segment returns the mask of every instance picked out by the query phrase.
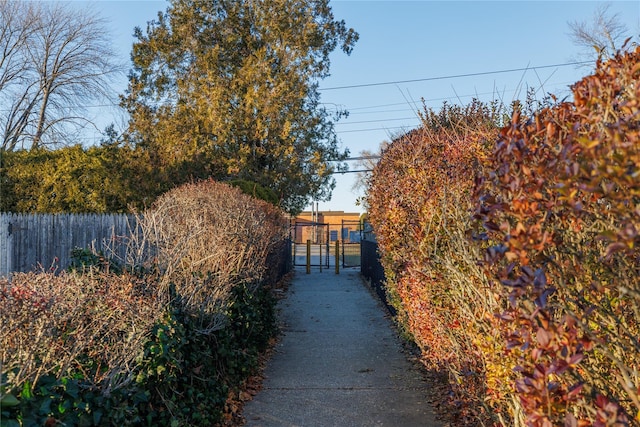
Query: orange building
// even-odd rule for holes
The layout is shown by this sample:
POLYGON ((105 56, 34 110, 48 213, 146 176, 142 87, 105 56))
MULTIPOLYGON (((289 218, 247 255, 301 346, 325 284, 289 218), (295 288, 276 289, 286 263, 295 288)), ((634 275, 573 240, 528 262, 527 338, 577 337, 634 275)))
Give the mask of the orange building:
POLYGON ((304 211, 291 220, 292 230, 292 239, 297 243, 303 243, 310 239, 314 243, 325 243, 338 241, 353 242, 359 242, 361 228, 360 213, 349 213, 342 211, 304 211))

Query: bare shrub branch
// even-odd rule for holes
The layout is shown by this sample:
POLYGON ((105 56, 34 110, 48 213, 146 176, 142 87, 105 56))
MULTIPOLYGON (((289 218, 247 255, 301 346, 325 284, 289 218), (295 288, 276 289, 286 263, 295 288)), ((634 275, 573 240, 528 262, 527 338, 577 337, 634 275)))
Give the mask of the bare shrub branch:
POLYGON ((163 306, 147 283, 134 277, 103 274, 81 276, 63 273, 57 276, 49 273, 20 273, 13 275, 11 283, 4 279, 0 281, 0 316, 2 323, 0 330, 0 358, 2 370, 11 387, 18 388, 27 380, 34 385, 43 374, 54 374, 60 377, 77 370, 85 373, 85 380, 103 388, 105 392, 121 387, 130 382, 135 360, 141 355, 152 326, 163 312, 163 306), (92 359, 99 368, 88 372, 85 358, 92 359))
POLYGON ((163 195, 139 220, 140 230, 138 245, 144 245, 143 249, 135 248, 132 253, 145 256, 138 263, 146 269, 156 270, 159 274, 159 287, 168 296, 172 285, 185 309, 203 319, 202 332, 209 333, 224 326, 224 310, 228 304, 232 288, 242 283, 253 283, 257 286, 267 279, 269 256, 287 236, 287 227, 281 212, 268 203, 251 198, 236 188, 212 181, 206 181, 195 184, 188 184, 163 195))

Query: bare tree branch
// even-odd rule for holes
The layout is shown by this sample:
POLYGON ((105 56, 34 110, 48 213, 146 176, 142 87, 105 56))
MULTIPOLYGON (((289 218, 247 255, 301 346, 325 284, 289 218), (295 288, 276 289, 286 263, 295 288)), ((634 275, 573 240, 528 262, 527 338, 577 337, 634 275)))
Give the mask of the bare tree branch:
POLYGON ((572 40, 574 44, 582 49, 578 59, 585 60, 594 60, 598 58, 609 58, 615 55, 617 51, 623 48, 625 41, 629 36, 629 32, 625 24, 621 22, 619 14, 610 12, 610 4, 603 4, 596 9, 590 21, 575 21, 569 22, 570 34, 572 40))
POLYGON ((24 60, 24 49, 28 39, 36 27, 37 23, 36 17, 33 9, 30 3, 26 3, 7 0, 0 0, 0 91, 15 82, 23 79, 28 64, 24 60))
POLYGON ((0 60, 0 105, 6 105, 5 109, 0 108, 0 133, 3 137, 1 148, 13 150, 19 147, 32 148, 58 144, 69 139, 93 120, 87 114, 85 106, 106 101, 115 105, 117 96, 110 86, 116 76, 125 69, 117 63, 115 51, 111 47, 106 21, 90 11, 73 9, 68 4, 0 0, 0 34, 10 35, 14 39, 1 39, 0 51, 5 53, 0 60))
POLYGON ((369 187, 369 179, 371 175, 369 171, 372 171, 378 163, 381 153, 391 144, 387 141, 383 141, 376 152, 368 150, 362 150, 359 154, 360 156, 354 164, 354 169, 357 170, 351 191, 357 195, 357 202, 367 208, 366 197, 360 195, 363 194, 367 194, 369 187))

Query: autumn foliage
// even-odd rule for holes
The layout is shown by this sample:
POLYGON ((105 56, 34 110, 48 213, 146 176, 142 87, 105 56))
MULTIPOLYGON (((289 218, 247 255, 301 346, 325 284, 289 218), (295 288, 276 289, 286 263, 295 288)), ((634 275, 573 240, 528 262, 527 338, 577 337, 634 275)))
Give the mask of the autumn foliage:
POLYGON ((142 350, 152 325, 158 320, 162 310, 160 302, 145 282, 132 276, 118 276, 111 274, 88 275, 64 274, 56 276, 50 273, 21 273, 13 276, 11 283, 0 279, 0 310, 3 326, 0 330, 0 355, 2 362, 2 372, 9 387, 20 387, 26 382, 37 384, 40 377, 50 374, 65 376, 81 370, 89 382, 102 385, 106 392, 132 381, 130 367, 142 350), (89 369, 85 360, 91 360, 89 369))
MULTIPOLYGON (((478 403, 477 391, 483 386, 484 361, 476 344, 478 337, 492 335, 492 329, 480 320, 496 311, 496 303, 477 263, 480 251, 466 242, 470 226, 475 174, 480 173, 490 153, 490 143, 498 134, 499 108, 475 102, 465 108, 445 105, 438 114, 426 109, 423 114, 423 126, 396 140, 384 153, 371 178, 368 197, 370 219, 374 226, 385 269, 387 292, 398 313, 400 324, 422 350, 423 358, 430 368, 444 372, 453 386, 451 404, 459 406, 461 402, 478 403)), ((457 416, 475 421, 476 414, 465 411, 457 416)))
POLYGON ((448 372, 455 402, 466 408, 458 412, 460 422, 505 425, 552 426, 622 426, 640 423, 640 327, 639 238, 640 219, 640 49, 597 63, 595 72, 572 86, 573 101, 559 102, 528 115, 516 107, 507 126, 497 129, 488 110, 479 115, 473 106, 455 115, 464 126, 454 130, 425 121, 421 128, 393 143, 374 172, 369 198, 370 216, 376 230, 388 278, 388 291, 400 308, 401 320, 423 350, 425 361, 448 372))

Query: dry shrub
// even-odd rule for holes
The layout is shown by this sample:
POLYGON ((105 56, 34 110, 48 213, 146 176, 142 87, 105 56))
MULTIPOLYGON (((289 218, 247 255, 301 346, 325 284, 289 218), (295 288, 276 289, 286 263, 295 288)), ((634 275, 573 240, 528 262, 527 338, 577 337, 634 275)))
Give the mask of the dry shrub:
POLYGON ((180 186, 162 196, 139 219, 136 247, 143 249, 132 252, 145 255, 135 262, 147 271, 154 270, 160 274, 159 284, 161 293, 179 296, 180 307, 199 319, 202 332, 211 332, 224 326, 224 310, 228 304, 233 287, 243 283, 252 283, 257 286, 270 279, 275 270, 271 264, 277 256, 287 235, 287 224, 282 212, 269 203, 250 197, 237 188, 211 180, 180 186))
POLYGON ((178 188, 160 197, 153 207, 140 216, 130 236, 126 265, 119 265, 117 270, 126 272, 116 276, 101 255, 80 250, 83 274, 65 273, 58 275, 43 273, 15 274, 10 281, 0 281, 0 369, 2 376, 0 400, 12 407, 2 412, 12 424, 21 420, 31 424, 54 420, 60 424, 87 425, 101 418, 120 425, 146 423, 161 425, 175 424, 194 425, 214 424, 220 415, 226 398, 256 367, 258 353, 264 350, 275 329, 275 303, 267 287, 279 279, 287 228, 284 216, 273 206, 245 195, 235 188, 211 180, 178 188))
POLYGON ((10 389, 19 387, 27 381, 34 385, 42 375, 51 374, 61 377, 80 372, 87 383, 100 387, 105 392, 124 386, 132 380, 131 376, 136 358, 140 356, 152 326, 163 310, 144 282, 134 277, 105 274, 90 275, 35 273, 19 273, 13 275, 11 282, 4 279, 0 280, 0 351, 2 374, 10 389))
POLYGON ((500 314, 499 329, 507 346, 506 359, 516 363, 516 377, 511 384, 526 414, 526 424, 532 426, 567 425, 622 426, 640 422, 640 285, 639 281, 640 205, 640 48, 632 53, 620 54, 608 62, 598 62, 596 72, 573 85, 574 100, 542 110, 530 118, 514 115, 511 125, 503 129, 496 145, 491 164, 479 188, 478 214, 487 232, 490 246, 485 255, 487 272, 493 283, 502 285, 501 298, 510 304, 500 314))
POLYGON ((483 406, 487 392, 495 396, 506 393, 503 386, 506 373, 502 368, 499 354, 503 346, 499 335, 494 332, 491 319, 500 306, 496 296, 497 290, 488 283, 477 261, 481 255, 480 248, 469 244, 468 235, 471 226, 472 200, 475 173, 480 173, 490 151, 490 145, 497 135, 498 107, 475 102, 464 108, 446 106, 438 113, 424 111, 423 126, 391 144, 373 173, 368 199, 370 219, 374 226, 387 278, 386 287, 403 323, 421 349, 424 361, 430 368, 446 372, 449 377, 456 405, 463 408, 458 413, 457 425, 477 425, 478 421, 490 418, 483 406))

